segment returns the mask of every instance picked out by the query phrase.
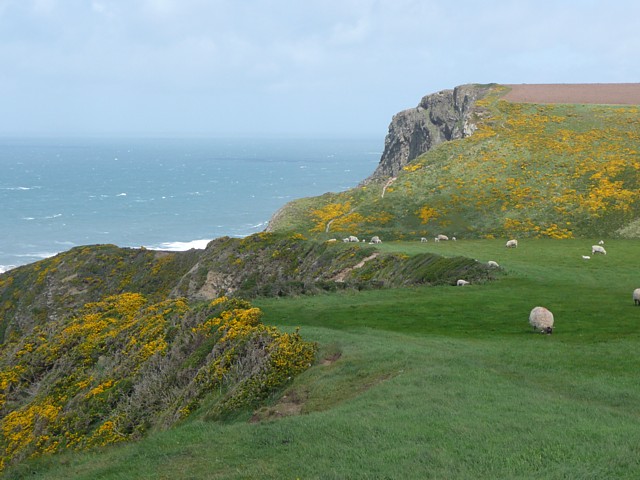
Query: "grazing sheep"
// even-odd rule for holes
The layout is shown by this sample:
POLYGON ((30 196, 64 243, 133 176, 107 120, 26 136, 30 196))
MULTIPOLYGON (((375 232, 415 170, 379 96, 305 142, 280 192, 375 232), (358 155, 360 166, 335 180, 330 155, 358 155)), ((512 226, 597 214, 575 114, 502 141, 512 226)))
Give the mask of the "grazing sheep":
POLYGON ((370 243, 373 244, 377 244, 382 243, 381 239, 377 236, 373 236, 370 243))
POLYGON ((591 257, 590 256, 582 255, 582 259, 587 260, 589 260, 591 257))
POLYGON ((462 286, 469 285, 469 282, 465 280, 461 279, 457 280, 456 286, 462 286))
POLYGON ((607 252, 606 251, 604 248, 604 247, 597 245, 593 245, 592 248, 592 255, 597 254, 595 253, 606 255, 607 252))
POLYGON ((437 237, 435 237, 434 240, 435 242, 439 242, 441 240, 437 237))
POLYGON ((640 306, 640 288, 638 288, 634 290, 633 295, 634 304, 637 306, 640 306))
POLYGON ((456 237, 452 237, 453 242, 454 241, 457 241, 456 237))
POLYGON ((449 240, 448 236, 441 234, 440 234, 437 236, 438 240, 449 240))
POLYGON ((359 241, 358 237, 352 235, 348 237, 348 241, 351 242, 359 242, 360 240, 359 241))
POLYGON ((597 243, 600 245, 604 245, 604 241, 602 240, 601 240, 597 243))
POLYGON ((554 323, 554 318, 552 313, 544 307, 538 306, 531 310, 529 318, 529 322, 532 326, 534 330, 540 330, 541 333, 552 334, 554 323))
POLYGON ((492 261, 488 261, 487 264, 490 267, 495 268, 499 268, 499 264, 497 262, 490 260, 492 261))
POLYGON ((506 247, 509 248, 517 248, 518 244, 518 242, 516 239, 512 239, 506 242, 506 247))
POLYGON ((343 238, 343 242, 346 243, 350 242, 349 238, 347 237, 348 238, 343 238))
POLYGON ((332 238, 328 240, 327 239, 327 243, 330 243, 337 242, 337 239, 336 238, 332 238))
POLYGON ((420 243, 425 243, 429 240, 426 239, 428 238, 422 237, 420 241, 422 242, 420 243))

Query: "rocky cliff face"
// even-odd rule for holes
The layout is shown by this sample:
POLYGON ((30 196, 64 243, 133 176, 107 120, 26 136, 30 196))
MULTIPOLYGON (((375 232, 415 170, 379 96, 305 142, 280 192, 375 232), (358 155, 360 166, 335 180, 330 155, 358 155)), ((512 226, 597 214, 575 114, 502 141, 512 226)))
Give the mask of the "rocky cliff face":
POLYGON ((423 97, 421 101, 417 107, 400 112, 393 117, 388 133, 385 139, 385 148, 379 164, 375 171, 364 183, 379 179, 396 176, 403 167, 415 158, 441 143, 447 141, 463 138, 472 134, 476 130, 475 119, 479 111, 475 106, 476 101, 484 97, 491 90, 491 85, 474 85, 459 86, 452 90, 445 90, 423 97))

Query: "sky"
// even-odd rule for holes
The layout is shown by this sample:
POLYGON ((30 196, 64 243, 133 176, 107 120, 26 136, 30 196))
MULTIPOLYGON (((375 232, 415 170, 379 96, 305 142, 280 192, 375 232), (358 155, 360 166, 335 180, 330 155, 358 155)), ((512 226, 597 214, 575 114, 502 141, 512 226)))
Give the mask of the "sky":
POLYGON ((640 82, 640 27, 640 3, 636 0, 454 0, 0 0, 0 136, 97 136, 384 137, 393 114, 416 106, 424 95, 468 83, 585 83, 640 82))

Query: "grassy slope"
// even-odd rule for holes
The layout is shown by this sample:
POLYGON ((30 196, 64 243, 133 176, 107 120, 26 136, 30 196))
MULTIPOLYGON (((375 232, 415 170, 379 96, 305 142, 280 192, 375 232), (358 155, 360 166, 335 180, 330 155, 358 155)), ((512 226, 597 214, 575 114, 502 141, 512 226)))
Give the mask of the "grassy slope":
MULTIPOLYGON (((300 326, 303 337, 320 342, 320 358, 341 358, 325 365, 320 362, 297 378, 285 394, 302 408, 303 414, 251 423, 245 417, 220 424, 195 418, 172 430, 157 434, 139 443, 79 455, 44 458, 9 473, 9 477, 54 478, 474 478, 636 478, 640 463, 640 383, 636 374, 640 359, 640 308, 634 307, 630 292, 640 284, 635 265, 640 252, 640 244, 629 240, 607 240, 608 255, 584 261, 579 256, 590 253, 591 240, 523 240, 518 249, 505 249, 503 240, 479 240, 435 244, 403 243, 381 245, 384 250, 409 253, 436 251, 450 255, 464 253, 481 260, 493 259, 503 265, 508 275, 495 282, 461 288, 449 287, 414 288, 264 300, 258 302, 265 312, 265 319, 285 328, 300 326), (547 305, 556 315, 556 332, 551 336, 532 334, 527 323, 528 311, 537 304, 547 305)), ((286 402, 271 407, 284 410, 286 402)))
POLYGON ((501 100, 500 88, 478 103, 487 113, 472 137, 442 144, 415 160, 404 169, 382 195, 384 181, 338 193, 297 200, 288 205, 271 224, 272 229, 315 233, 323 237, 355 234, 361 236, 381 235, 383 240, 428 237, 441 233, 466 238, 488 238, 502 236, 565 238, 594 235, 640 237, 640 108, 633 106, 515 104, 501 100))

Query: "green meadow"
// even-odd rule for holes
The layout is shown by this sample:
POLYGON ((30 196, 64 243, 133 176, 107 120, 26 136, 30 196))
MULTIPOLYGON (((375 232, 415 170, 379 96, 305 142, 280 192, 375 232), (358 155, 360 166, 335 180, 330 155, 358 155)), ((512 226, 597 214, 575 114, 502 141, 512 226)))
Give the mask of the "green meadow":
POLYGON ((495 281, 462 287, 442 286, 343 292, 285 298, 258 299, 252 302, 264 311, 264 321, 290 332, 299 327, 303 338, 319 343, 317 362, 257 411, 247 411, 221 421, 209 420, 206 406, 173 429, 153 433, 139 442, 78 453, 46 456, 13 467, 4 474, 8 478, 87 479, 382 479, 434 478, 585 479, 638 478, 640 463, 640 307, 633 306, 632 291, 640 286, 640 243, 636 240, 606 240, 607 256, 592 256, 590 246, 599 239, 522 239, 517 249, 504 248, 505 240, 488 239, 433 243, 405 242, 380 244, 379 249, 410 255, 427 251, 499 262, 502 272, 495 281), (556 315, 553 335, 534 333, 528 323, 528 313, 535 305, 544 305, 556 315))

